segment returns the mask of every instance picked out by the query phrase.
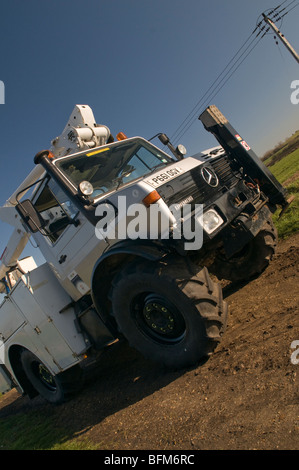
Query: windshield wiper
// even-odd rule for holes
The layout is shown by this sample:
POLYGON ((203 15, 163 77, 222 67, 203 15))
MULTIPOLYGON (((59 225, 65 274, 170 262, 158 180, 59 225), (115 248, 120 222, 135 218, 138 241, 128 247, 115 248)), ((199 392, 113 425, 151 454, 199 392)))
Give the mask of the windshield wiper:
POLYGON ((165 163, 161 162, 161 163, 152 168, 150 172, 145 175, 145 176, 151 174, 156 171, 156 169, 160 167, 161 166, 167 166, 165 163))

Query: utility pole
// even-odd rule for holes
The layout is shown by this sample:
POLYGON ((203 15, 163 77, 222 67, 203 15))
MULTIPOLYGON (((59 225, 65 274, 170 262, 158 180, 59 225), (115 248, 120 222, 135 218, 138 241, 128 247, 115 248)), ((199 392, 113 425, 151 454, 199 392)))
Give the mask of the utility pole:
POLYGON ((273 30, 277 35, 278 37, 286 47, 293 56, 297 62, 298 64, 299 62, 299 56, 297 53, 276 26, 274 22, 269 18, 267 17, 265 13, 261 14, 263 15, 264 19, 266 22, 273 30))

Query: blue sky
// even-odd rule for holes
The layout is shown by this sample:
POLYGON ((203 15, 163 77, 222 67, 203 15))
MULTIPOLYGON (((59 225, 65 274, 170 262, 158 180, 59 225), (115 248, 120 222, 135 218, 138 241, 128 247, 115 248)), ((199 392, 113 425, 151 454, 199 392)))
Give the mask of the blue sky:
MULTIPOLYGON (((171 136, 252 32, 261 13, 282 3, 277 0, 208 0, 84 0, 0 0, 0 55, 1 59, 0 78, 5 84, 5 104, 0 105, 1 138, 0 149, 0 202, 4 202, 32 169, 34 156, 39 150, 50 147, 50 141, 61 133, 75 105, 88 104, 92 108, 97 122, 108 125, 113 135, 122 130, 129 136, 140 135, 148 139, 160 131, 171 136)), ((215 98, 207 104, 216 104, 237 130, 260 155, 299 128, 299 105, 290 104, 291 82, 299 79, 299 66, 281 44, 277 46, 269 33, 260 42, 215 98)), ((217 143, 196 118, 180 140, 191 155, 217 143)), ((299 6, 285 16, 281 29, 294 48, 299 52, 299 37, 298 32, 299 6)), ((1 223, 0 254, 5 246, 11 229, 1 223)), ((284 5, 297 3, 289 0, 284 5)))

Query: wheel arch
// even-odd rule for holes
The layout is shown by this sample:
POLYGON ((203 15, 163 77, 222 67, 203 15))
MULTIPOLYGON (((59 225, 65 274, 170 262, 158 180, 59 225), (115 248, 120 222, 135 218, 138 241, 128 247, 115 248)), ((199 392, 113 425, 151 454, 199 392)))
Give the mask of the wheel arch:
POLYGON ((33 386, 27 377, 23 369, 20 358, 21 354, 26 348, 20 345, 13 345, 9 348, 8 355, 12 371, 17 381, 23 392, 29 396, 29 398, 33 398, 38 395, 37 391, 33 386))
MULTIPOLYGON (((48 368, 48 365, 42 360, 31 350, 19 344, 14 344, 9 348, 8 355, 11 369, 17 382, 18 387, 23 394, 28 396, 31 399, 39 395, 42 395, 35 387, 27 375, 22 365, 21 355, 25 352, 29 352, 48 368)), ((58 377, 60 382, 62 382, 64 387, 68 387, 67 393, 72 393, 81 387, 76 384, 82 379, 82 371, 79 364, 76 364, 71 367, 53 376, 58 377), (75 380, 75 387, 73 384, 72 380, 75 380)))
POLYGON ((174 248, 165 244, 144 240, 125 240, 114 245, 111 249, 101 256, 95 265, 92 273, 91 288, 91 295, 95 306, 102 319, 113 334, 118 334, 116 325, 114 320, 110 314, 110 305, 109 292, 112 280, 114 276, 125 264, 138 259, 143 259, 154 262, 174 252, 174 248))

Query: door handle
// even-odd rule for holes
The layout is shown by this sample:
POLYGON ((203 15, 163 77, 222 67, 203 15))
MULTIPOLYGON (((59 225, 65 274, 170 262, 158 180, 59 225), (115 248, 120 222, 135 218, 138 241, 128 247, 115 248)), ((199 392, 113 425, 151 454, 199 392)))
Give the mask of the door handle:
POLYGON ((60 264, 64 263, 67 257, 67 255, 61 255, 59 260, 59 264, 60 264))

